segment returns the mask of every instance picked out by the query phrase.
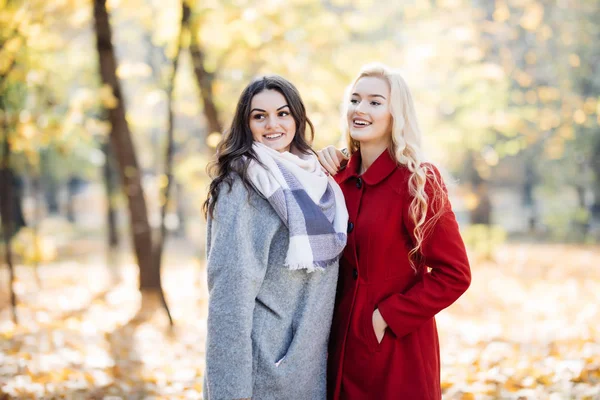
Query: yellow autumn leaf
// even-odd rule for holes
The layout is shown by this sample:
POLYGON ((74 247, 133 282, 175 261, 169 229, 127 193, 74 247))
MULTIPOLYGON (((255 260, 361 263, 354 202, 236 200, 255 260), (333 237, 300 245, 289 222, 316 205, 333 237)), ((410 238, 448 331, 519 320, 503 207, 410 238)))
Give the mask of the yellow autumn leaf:
POLYGON ((157 184, 158 188, 163 189, 167 186, 168 182, 168 177, 164 174, 160 174, 157 179, 157 184))
POLYGON ((597 99, 593 97, 588 97, 585 102, 583 109, 586 114, 592 114, 596 111, 597 105, 600 105, 600 103, 597 99))
POLYGON ((210 147, 212 148, 216 148, 220 141, 221 141, 222 137, 221 133, 217 132, 213 132, 207 136, 206 140, 206 144, 210 147))
POLYGON ((493 19, 498 22, 503 22, 507 21, 510 17, 510 11, 507 4, 503 1, 497 1, 496 4, 496 8, 493 14, 493 19))
POLYGON ((544 14, 544 10, 543 5, 536 1, 527 6, 522 17, 521 16, 520 24, 523 28, 527 30, 534 31, 539 27, 543 19, 544 14))
POLYGON ((581 61, 579 56, 576 54, 570 54, 569 57, 569 64, 573 67, 578 67, 581 65, 581 61))
POLYGON ((111 85, 105 84, 99 89, 99 95, 101 103, 105 108, 110 109, 115 109, 118 105, 118 99, 114 96, 113 91, 111 85))
POLYGON ((577 124, 581 125, 585 123, 587 118, 585 113, 583 110, 579 109, 575 111, 573 115, 573 119, 577 124))

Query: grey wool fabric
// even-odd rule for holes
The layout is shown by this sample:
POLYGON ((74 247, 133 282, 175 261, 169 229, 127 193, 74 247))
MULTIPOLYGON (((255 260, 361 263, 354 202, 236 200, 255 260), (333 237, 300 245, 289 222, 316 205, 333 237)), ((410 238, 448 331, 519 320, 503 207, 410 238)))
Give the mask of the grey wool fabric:
POLYGON ((284 266, 290 236, 281 219, 269 203, 255 191, 246 189, 237 175, 229 193, 227 185, 223 186, 215 207, 214 219, 209 217, 207 231, 207 266, 209 297, 209 306, 204 393, 204 398, 210 400, 256 399, 317 400, 326 399, 327 346, 333 310, 338 273, 337 263, 322 271, 290 270, 284 266))

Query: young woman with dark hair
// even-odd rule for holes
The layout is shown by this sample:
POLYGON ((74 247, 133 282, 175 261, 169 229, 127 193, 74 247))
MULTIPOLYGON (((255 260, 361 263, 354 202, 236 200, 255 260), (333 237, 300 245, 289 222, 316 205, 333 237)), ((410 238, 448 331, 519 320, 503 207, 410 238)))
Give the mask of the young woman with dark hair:
POLYGON ((310 145, 314 131, 298 91, 289 81, 277 76, 267 76, 250 83, 241 94, 231 126, 217 150, 217 158, 208 168, 213 178, 204 207, 207 217, 207 262, 209 306, 204 395, 206 399, 326 399, 327 346, 333 310, 338 272, 338 260, 345 246, 348 216, 340 187, 321 168, 316 155, 310 145))

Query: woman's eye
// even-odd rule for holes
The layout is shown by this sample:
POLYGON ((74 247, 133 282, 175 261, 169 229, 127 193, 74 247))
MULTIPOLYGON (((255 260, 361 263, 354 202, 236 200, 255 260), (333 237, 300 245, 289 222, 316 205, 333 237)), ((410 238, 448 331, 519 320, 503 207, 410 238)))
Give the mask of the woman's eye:
POLYGON ((260 114, 255 114, 253 117, 253 119, 258 120, 260 120, 264 118, 264 115, 260 114))
POLYGON ((279 114, 280 117, 284 117, 290 115, 290 113, 286 111, 281 111, 279 114))
POLYGON ((376 101, 372 101, 371 104, 371 105, 376 106, 382 105, 381 104, 381 103, 376 101))
POLYGON ((356 99, 351 99, 350 102, 352 104, 358 104, 358 100, 356 99))

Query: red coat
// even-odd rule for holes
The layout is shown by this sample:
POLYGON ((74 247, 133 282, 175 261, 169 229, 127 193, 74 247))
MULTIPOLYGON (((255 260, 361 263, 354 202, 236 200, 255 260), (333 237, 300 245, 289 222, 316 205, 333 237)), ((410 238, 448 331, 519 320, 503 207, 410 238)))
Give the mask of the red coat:
MULTIPOLYGON (((348 243, 340 263, 340 274, 330 342, 328 373, 329 399, 372 399, 441 400, 439 343, 434 316, 457 300, 470 284, 470 269, 464 245, 453 213, 448 202, 444 213, 424 241, 422 249, 422 265, 431 268, 420 267, 417 276, 409 264, 408 253, 413 247, 414 239, 412 233, 414 225, 408 213, 411 197, 408 191, 409 170, 397 164, 386 150, 361 177, 357 173, 360 163, 360 153, 355 153, 344 170, 337 174, 336 178, 344 193, 349 214, 348 243), (377 341, 372 324, 372 314, 377 307, 389 326, 380 345, 377 341)), ((426 191, 431 199, 431 184, 426 184, 426 191)))

